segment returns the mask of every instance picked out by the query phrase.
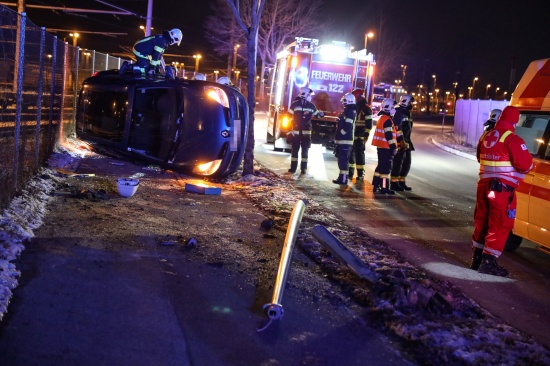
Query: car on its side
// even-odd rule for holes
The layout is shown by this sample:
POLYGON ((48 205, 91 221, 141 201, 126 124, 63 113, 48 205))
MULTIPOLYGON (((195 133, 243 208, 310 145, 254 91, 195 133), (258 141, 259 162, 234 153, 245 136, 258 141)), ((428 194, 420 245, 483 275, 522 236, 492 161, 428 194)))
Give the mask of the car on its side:
POLYGON ((110 149, 168 169, 196 176, 222 178, 236 171, 243 158, 249 123, 248 105, 244 96, 235 87, 201 80, 190 80, 159 75, 145 77, 138 73, 108 70, 99 72, 84 81, 78 97, 75 128, 77 136, 97 147, 110 149))

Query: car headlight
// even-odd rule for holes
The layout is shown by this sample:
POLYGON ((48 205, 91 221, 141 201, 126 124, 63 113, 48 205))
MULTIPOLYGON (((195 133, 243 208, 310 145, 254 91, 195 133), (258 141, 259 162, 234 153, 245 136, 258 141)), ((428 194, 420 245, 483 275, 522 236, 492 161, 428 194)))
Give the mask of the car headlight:
POLYGON ((223 106, 227 108, 229 108, 229 101, 227 95, 224 90, 218 87, 214 86, 205 86, 205 90, 208 96, 223 106))
POLYGON ((222 160, 218 159, 219 160, 214 160, 206 163, 200 164, 196 166, 195 167, 192 172, 195 174, 208 176, 214 174, 219 168, 221 164, 222 160))

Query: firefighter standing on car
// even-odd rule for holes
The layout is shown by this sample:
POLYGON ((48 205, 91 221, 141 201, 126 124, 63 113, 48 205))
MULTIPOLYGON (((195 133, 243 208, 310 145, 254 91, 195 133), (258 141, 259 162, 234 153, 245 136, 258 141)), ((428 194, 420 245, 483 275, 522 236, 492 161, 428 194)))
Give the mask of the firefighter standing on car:
POLYGON ((357 170, 357 181, 363 181, 364 177, 365 161, 365 144, 369 137, 370 132, 372 128, 372 121, 373 113, 364 96, 362 89, 356 89, 351 93, 356 97, 357 118, 355 124, 354 135, 354 139, 351 153, 350 153, 348 178, 351 180, 355 174, 355 170, 357 170))
POLYGON ((175 44, 180 45, 182 38, 182 34, 181 30, 175 28, 169 31, 163 31, 162 34, 154 35, 142 38, 135 43, 133 48, 133 52, 136 57, 138 66, 142 74, 152 74, 159 71, 161 66, 163 66, 163 54, 168 47, 175 44))
POLYGON ((314 94, 313 90, 307 87, 303 87, 300 93, 296 99, 290 106, 288 111, 293 117, 292 130, 287 133, 287 142, 292 145, 291 156, 291 166, 288 172, 292 173, 296 172, 298 165, 298 155, 301 148, 301 156, 300 167, 302 175, 306 173, 308 162, 308 153, 311 146, 311 135, 312 125, 311 121, 312 117, 317 116, 323 117, 325 113, 317 110, 316 106, 311 101, 314 94))
POLYGON ((493 129, 496 123, 502 112, 502 110, 498 109, 492 109, 489 115, 489 119, 483 124, 484 128, 484 131, 489 131, 493 129))
POLYGON ((411 163, 411 153, 414 149, 411 139, 412 126, 413 122, 411 117, 412 103, 414 99, 411 95, 407 94, 400 98, 399 104, 394 113, 393 120, 397 133, 397 139, 398 151, 393 160, 390 189, 394 191, 410 191, 411 189, 406 183, 406 177, 410 171, 411 163))
POLYGON ((515 127, 519 120, 519 110, 512 106, 506 106, 502 112, 493 129, 482 134, 477 147, 477 159, 480 164, 479 180, 477 184, 476 203, 474 214, 475 227, 472 237, 473 253, 470 267, 482 273, 500 276, 508 276, 508 271, 497 264, 497 258, 502 254, 508 236, 514 225, 517 204, 515 190, 533 166, 533 159, 525 144, 523 139, 514 133, 515 127))
POLYGON ((372 182, 374 193, 396 194, 390 188, 389 175, 392 169, 393 158, 397 152, 397 134, 396 129, 391 118, 391 112, 395 103, 390 97, 383 100, 379 114, 380 118, 378 119, 372 141, 372 145, 377 147, 378 164, 375 170, 372 182))
POLYGON ((338 178, 331 182, 344 185, 348 183, 349 159, 353 144, 354 138, 354 126, 357 114, 355 96, 350 93, 346 93, 340 100, 344 107, 344 111, 339 116, 335 139, 335 143, 336 155, 338 160, 339 174, 338 178))

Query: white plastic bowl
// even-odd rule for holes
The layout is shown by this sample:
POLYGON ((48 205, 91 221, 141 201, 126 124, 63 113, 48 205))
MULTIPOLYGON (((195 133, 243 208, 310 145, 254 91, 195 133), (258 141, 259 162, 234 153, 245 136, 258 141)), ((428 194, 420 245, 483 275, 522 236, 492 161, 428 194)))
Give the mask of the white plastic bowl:
POLYGON ((125 197, 131 197, 135 194, 137 190, 139 185, 139 181, 138 179, 126 178, 120 178, 117 182, 117 190, 120 196, 125 197))

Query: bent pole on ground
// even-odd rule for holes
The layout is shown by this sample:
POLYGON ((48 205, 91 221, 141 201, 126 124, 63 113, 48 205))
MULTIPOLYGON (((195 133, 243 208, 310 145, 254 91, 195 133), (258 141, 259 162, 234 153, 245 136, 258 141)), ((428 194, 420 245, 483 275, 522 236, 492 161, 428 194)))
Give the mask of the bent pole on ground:
POLYGON ((306 205, 303 200, 298 200, 295 204, 292 212, 286 234, 285 240, 279 265, 278 272, 272 298, 272 303, 264 305, 267 315, 271 320, 276 319, 280 319, 283 315, 282 298, 287 276, 290 266, 292 252, 298 231, 306 205))

